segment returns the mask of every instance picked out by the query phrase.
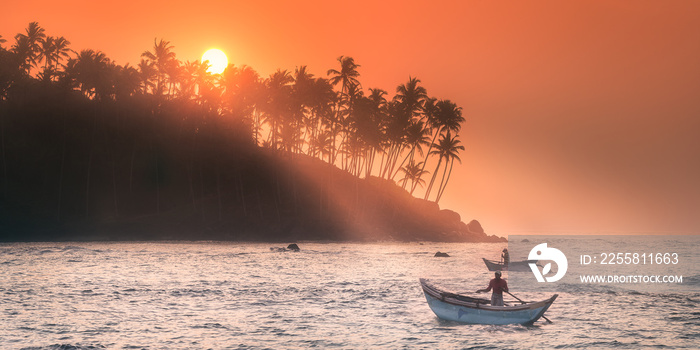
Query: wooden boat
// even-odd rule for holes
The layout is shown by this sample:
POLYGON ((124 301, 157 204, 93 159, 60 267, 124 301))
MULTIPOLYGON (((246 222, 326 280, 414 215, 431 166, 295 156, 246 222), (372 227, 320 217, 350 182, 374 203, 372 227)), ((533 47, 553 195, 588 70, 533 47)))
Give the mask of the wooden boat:
POLYGON ((541 318, 558 296, 557 293, 547 300, 510 306, 490 306, 490 300, 471 297, 441 290, 421 277, 420 282, 430 308, 440 319, 473 324, 492 324, 496 325, 511 324, 531 324, 541 318))
POLYGON ((482 258, 487 267, 490 271, 503 271, 526 272, 530 272, 531 270, 529 266, 529 261, 525 260, 526 261, 516 261, 510 262, 507 266, 502 262, 495 261, 482 258))

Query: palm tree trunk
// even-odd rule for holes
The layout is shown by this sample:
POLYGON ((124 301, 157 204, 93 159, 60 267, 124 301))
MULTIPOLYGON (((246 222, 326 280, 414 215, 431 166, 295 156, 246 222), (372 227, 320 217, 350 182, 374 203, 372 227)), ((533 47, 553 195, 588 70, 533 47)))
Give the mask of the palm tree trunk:
POLYGON ((387 180, 392 179, 393 179, 392 172, 393 174, 395 167, 396 169, 396 164, 401 153, 402 149, 402 143, 397 143, 392 160, 391 165, 387 174, 387 180))
MULTIPOLYGON (((386 153, 386 161, 381 171, 380 177, 384 178, 387 173, 388 172, 392 162, 393 156, 396 146, 393 142, 386 153)), ((384 156, 383 154, 383 158, 384 160, 384 156)))
POLYGON ((444 181, 445 183, 445 178, 448 166, 448 162, 449 164, 451 160, 447 159, 446 162, 441 179, 441 181, 438 187, 438 189, 436 197, 436 204, 439 200, 443 187, 444 181))
POLYGON ((440 200, 450 178, 454 162, 454 160, 453 158, 450 165, 450 169, 448 173, 447 178, 445 181, 445 183, 441 191, 439 191, 438 196, 436 200, 436 203, 440 200))
POLYGON ((436 168, 435 172, 434 172, 428 187, 427 187, 424 199, 427 200, 428 200, 429 196, 430 193, 433 185, 442 162, 442 157, 440 157, 436 168))
MULTIPOLYGON (((440 128, 438 128, 431 142, 428 150, 425 155, 425 158, 423 162, 423 165, 419 174, 422 174, 427 164, 430 153, 431 152, 436 139, 440 132, 440 128)), ((411 193, 410 191, 411 195, 415 190, 417 185, 415 182, 412 186, 411 193)))
POLYGON ((413 144, 412 148, 396 169, 392 177, 391 177, 393 180, 408 159, 409 162, 413 160, 417 144, 413 144))

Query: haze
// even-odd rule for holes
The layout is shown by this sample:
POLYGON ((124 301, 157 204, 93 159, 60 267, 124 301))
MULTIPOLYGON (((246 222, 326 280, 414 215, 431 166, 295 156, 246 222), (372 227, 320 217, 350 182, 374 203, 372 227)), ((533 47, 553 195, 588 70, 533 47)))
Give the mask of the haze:
POLYGON ((13 36, 35 20, 51 35, 66 36, 74 50, 89 48, 102 51, 119 64, 138 63, 140 54, 151 47, 155 37, 171 41, 180 60, 196 60, 212 46, 224 50, 233 65, 250 65, 264 77, 279 68, 292 70, 302 64, 319 77, 335 66, 338 55, 352 56, 359 65, 363 88, 380 87, 390 91, 407 80, 409 74, 420 79, 430 95, 452 100, 463 108, 462 140, 466 148, 440 206, 458 211, 464 220, 478 219, 489 234, 540 233, 700 233, 700 137, 700 29, 700 2, 605 1, 451 2, 329 2, 297 1, 288 3, 215 1, 204 4, 157 1, 148 2, 16 1, 5 5, 0 15, 0 33, 10 46, 13 36))

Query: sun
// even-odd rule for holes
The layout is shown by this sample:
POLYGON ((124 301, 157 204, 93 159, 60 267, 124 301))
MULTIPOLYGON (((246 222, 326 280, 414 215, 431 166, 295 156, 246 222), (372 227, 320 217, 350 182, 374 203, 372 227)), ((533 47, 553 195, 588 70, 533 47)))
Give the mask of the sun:
POLYGON ((225 53, 218 49, 214 48, 210 49, 203 54, 201 61, 203 62, 208 61, 209 65, 207 72, 214 74, 221 74, 225 70, 228 65, 228 59, 225 53))

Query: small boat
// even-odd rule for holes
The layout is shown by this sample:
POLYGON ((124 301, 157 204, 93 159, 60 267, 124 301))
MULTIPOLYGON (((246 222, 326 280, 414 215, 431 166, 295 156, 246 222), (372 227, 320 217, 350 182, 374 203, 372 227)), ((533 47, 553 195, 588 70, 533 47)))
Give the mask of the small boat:
POLYGON ((529 261, 525 260, 526 261, 516 261, 510 262, 507 266, 502 262, 495 261, 482 258, 487 267, 490 271, 506 271, 523 272, 527 272, 531 271, 529 265, 529 261))
POLYGON ((425 279, 421 278, 420 283, 430 308, 440 319, 473 324, 492 324, 496 325, 513 324, 531 324, 541 318, 558 296, 557 293, 547 300, 510 306, 490 306, 490 300, 470 297, 465 295, 443 291, 433 285, 425 279))

